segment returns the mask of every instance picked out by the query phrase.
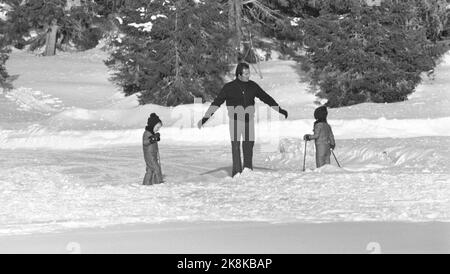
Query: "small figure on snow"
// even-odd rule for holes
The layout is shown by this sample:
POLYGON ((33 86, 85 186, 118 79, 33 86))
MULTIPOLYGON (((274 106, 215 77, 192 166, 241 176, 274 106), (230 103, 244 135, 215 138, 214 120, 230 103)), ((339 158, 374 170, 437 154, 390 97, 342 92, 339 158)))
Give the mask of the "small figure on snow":
POLYGON ((158 143, 160 140, 160 134, 158 132, 162 126, 162 122, 158 116, 153 112, 148 119, 147 125, 144 132, 143 137, 143 147, 144 157, 146 164, 146 173, 143 181, 143 185, 150 185, 163 183, 163 178, 161 168, 160 160, 158 143))
POLYGON ((315 140, 316 156, 316 167, 318 168, 326 164, 330 164, 331 150, 334 150, 335 146, 335 141, 333 133, 331 126, 327 122, 327 118, 328 112, 326 106, 319 106, 314 112, 314 117, 316 120, 314 123, 314 135, 307 134, 303 136, 305 141, 315 140))

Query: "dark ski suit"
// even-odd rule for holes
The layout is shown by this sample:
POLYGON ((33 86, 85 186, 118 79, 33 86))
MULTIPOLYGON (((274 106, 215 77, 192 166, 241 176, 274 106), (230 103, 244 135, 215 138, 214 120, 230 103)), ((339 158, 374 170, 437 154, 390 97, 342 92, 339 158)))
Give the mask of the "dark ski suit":
POLYGON ((144 157, 146 164, 146 173, 143 182, 144 185, 150 185, 163 183, 163 179, 160 162, 158 142, 155 137, 156 135, 151 133, 150 131, 146 130, 143 135, 143 149, 144 157))
POLYGON ((236 78, 236 79, 224 85, 224 86, 207 111, 202 121, 203 125, 225 101, 228 110, 229 122, 229 127, 232 149, 232 155, 233 163, 232 176, 243 171, 242 165, 240 151, 241 139, 244 139, 242 144, 244 161, 243 168, 253 169, 252 161, 253 155, 253 149, 255 141, 255 127, 254 123, 255 107, 255 96, 263 102, 287 117, 287 112, 279 107, 278 103, 269 95, 256 83, 252 81, 245 82, 236 78))

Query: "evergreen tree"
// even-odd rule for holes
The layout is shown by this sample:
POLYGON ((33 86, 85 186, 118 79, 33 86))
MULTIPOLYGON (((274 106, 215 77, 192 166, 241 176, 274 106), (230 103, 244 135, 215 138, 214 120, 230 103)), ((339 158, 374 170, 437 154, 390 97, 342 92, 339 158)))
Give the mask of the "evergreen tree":
POLYGON ((112 14, 115 14, 119 12, 133 1, 134 0, 94 0, 94 1, 97 5, 99 7, 98 11, 99 15, 106 17, 112 14))
POLYGON ((237 0, 222 1, 223 8, 228 10, 228 21, 230 31, 233 33, 232 45, 233 51, 232 62, 238 62, 245 61, 250 63, 254 63, 258 62, 260 57, 256 55, 255 50, 257 48, 266 51, 266 57, 270 57, 270 50, 278 47, 277 43, 267 43, 265 38, 275 38, 280 33, 286 32, 285 27, 287 26, 286 19, 283 15, 277 8, 287 6, 287 0, 255 0, 251 1, 237 0))
POLYGON ((0 87, 3 89, 8 89, 12 87, 11 84, 8 73, 7 72, 5 66, 5 64, 8 59, 8 57, 9 49, 6 47, 4 38, 3 40, 1 33, 0 36, 0 87))
POLYGON ((303 42, 307 49, 309 73, 312 79, 312 84, 320 89, 317 96, 328 99, 327 105, 331 107, 345 106, 365 102, 396 102, 406 100, 408 95, 412 93, 421 80, 421 73, 433 69, 442 52, 440 48, 430 40, 429 32, 430 28, 418 15, 419 9, 414 1, 384 1, 380 7, 370 7, 353 2, 342 0, 349 5, 333 6, 332 2, 323 6, 318 17, 308 17, 301 21, 299 28, 304 31, 303 42))
POLYGON ((96 46, 99 40, 102 36, 102 31, 98 29, 94 28, 96 23, 103 18, 98 18, 96 13, 97 5, 91 1, 71 0, 6 0, 11 7, 11 11, 8 14, 8 19, 6 31, 8 38, 13 45, 20 49, 27 45, 30 45, 30 51, 45 45, 45 50, 44 55, 54 55, 56 47, 63 49, 62 46, 73 44, 80 50, 88 49, 96 46), (38 35, 31 35, 34 33, 38 35))
POLYGON ((220 91, 223 81, 223 75, 230 70, 226 57, 230 53, 229 42, 230 34, 227 27, 227 17, 218 2, 214 1, 201 2, 189 0, 155 0, 153 1, 133 1, 121 11, 122 24, 120 26, 121 33, 114 42, 115 49, 106 64, 115 71, 112 80, 122 88, 125 94, 129 95, 140 92, 139 98, 141 103, 154 103, 172 106, 184 103, 192 103, 195 97, 201 97, 205 100, 209 100, 220 91))
POLYGON ((6 90, 4 89, 8 89, 12 87, 10 82, 11 80, 6 70, 5 64, 8 59, 8 54, 10 51, 8 47, 7 46, 7 42, 6 38, 4 34, 5 23, 3 22, 1 18, 0 19, 0 88, 6 90))
POLYGON ((436 41, 441 38, 446 25, 448 21, 449 13, 447 6, 449 6, 450 3, 447 3, 447 0, 415 0, 415 5, 417 6, 416 11, 418 18, 423 23, 421 24, 425 26, 427 38, 432 41, 436 41))

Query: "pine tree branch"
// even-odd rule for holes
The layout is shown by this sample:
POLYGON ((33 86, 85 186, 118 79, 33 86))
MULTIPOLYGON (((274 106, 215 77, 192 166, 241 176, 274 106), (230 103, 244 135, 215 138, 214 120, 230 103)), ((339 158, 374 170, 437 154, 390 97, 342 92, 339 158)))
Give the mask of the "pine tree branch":
POLYGON ((253 7, 249 8, 254 19, 256 19, 261 22, 263 21, 258 19, 260 18, 258 17, 263 17, 271 19, 277 21, 281 19, 282 18, 281 14, 277 11, 269 7, 257 0, 249 0, 248 3, 244 4, 244 5, 252 3, 253 7))

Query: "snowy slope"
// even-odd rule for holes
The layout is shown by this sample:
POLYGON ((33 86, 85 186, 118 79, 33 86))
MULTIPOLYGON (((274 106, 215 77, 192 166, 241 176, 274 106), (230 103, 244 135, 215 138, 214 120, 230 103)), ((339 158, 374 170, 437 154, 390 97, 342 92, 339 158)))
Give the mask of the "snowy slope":
POLYGON ((435 73, 435 80, 426 78, 407 102, 392 104, 366 104, 330 110, 329 119, 337 139, 336 155, 343 168, 337 168, 335 162, 320 169, 314 169, 314 146, 309 142, 306 153, 306 172, 302 172, 304 143, 300 138, 303 134, 311 132, 316 98, 309 92, 304 76, 293 61, 273 60, 261 64, 263 80, 254 71, 252 78, 291 113, 287 121, 262 104, 258 102, 257 145, 255 152, 255 169, 233 179, 229 178, 231 162, 226 110, 223 106, 201 131, 194 127, 209 104, 187 105, 170 108, 152 105, 139 106, 135 96, 124 98, 108 80, 109 75, 102 61, 107 55, 96 48, 84 53, 62 53, 54 57, 41 57, 15 50, 7 64, 10 74, 20 74, 15 90, 0 96, 0 204, 5 207, 0 216, 0 235, 18 234, 131 223, 226 221, 262 221, 275 223, 361 221, 450 221, 450 115, 448 106, 450 90, 450 53, 445 55, 435 73), (152 187, 140 186, 145 168, 142 158, 141 135, 150 112, 157 112, 163 120, 161 155, 166 184, 152 187))
MULTIPOLYGON (((157 112, 166 124, 162 131, 166 141, 174 143, 185 142, 198 142, 214 144, 227 141, 227 121, 226 108, 222 107, 208 123, 206 129, 200 132, 194 127, 209 105, 186 105, 170 108, 153 105, 139 106, 135 96, 124 98, 112 84, 106 80, 109 76, 101 60, 107 57, 105 53, 96 49, 85 53, 64 53, 54 57, 44 58, 16 51, 9 62, 8 67, 12 74, 21 74, 16 84, 19 88, 6 95, 6 101, 16 101, 19 105, 19 109, 34 113, 36 118, 33 123, 20 124, 20 131, 11 123, 0 123, 1 133, 0 148, 34 147, 64 149, 81 149, 103 145, 139 145, 139 136, 148 116, 152 112, 157 112), (44 140, 52 140, 51 146, 44 140)), ((391 104, 366 104, 330 110, 329 119, 338 138, 368 138, 397 137, 406 138, 418 136, 450 136, 449 94, 447 89, 450 70, 450 53, 445 56, 436 71, 435 80, 426 78, 407 102, 391 104)), ((261 67, 264 78, 260 80, 255 72, 253 78, 290 112, 289 120, 281 121, 278 115, 261 103, 257 104, 259 140, 272 141, 285 137, 295 137, 311 131, 312 117, 316 98, 308 92, 308 86, 303 82, 304 78, 294 62, 276 60, 263 63, 261 67), (269 124, 278 130, 269 130, 269 124)))

